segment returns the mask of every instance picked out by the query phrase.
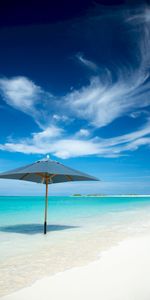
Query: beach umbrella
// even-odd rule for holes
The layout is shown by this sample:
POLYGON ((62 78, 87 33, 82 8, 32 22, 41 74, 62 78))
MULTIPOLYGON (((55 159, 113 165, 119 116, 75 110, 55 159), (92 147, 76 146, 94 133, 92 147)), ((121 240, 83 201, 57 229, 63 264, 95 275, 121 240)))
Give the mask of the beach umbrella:
POLYGON ((0 174, 0 178, 5 179, 13 179, 29 181, 39 183, 45 184, 46 186, 45 206, 44 225, 44 234, 46 234, 47 228, 47 220, 48 198, 48 186, 49 184, 65 182, 70 181, 81 181, 94 180, 98 180, 97 178, 73 169, 66 166, 56 161, 50 160, 48 155, 47 158, 40 160, 28 165, 6 172, 0 174))

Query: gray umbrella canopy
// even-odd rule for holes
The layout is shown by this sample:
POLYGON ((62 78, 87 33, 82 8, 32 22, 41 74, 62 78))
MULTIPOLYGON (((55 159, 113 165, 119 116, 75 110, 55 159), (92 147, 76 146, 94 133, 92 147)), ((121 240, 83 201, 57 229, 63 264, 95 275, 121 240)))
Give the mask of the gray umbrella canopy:
POLYGON ((0 174, 0 178, 5 179, 11 179, 22 180, 40 183, 46 184, 46 188, 45 209, 44 232, 46 235, 47 219, 48 195, 48 184, 64 182, 71 181, 89 181, 98 180, 98 179, 94 177, 76 170, 70 168, 56 161, 51 160, 47 158, 35 162, 32 164, 24 166, 23 167, 8 171, 0 174))
POLYGON ((23 167, 8 171, 0 174, 0 178, 18 179, 19 180, 31 181, 39 183, 46 183, 46 179, 48 179, 48 183, 57 183, 69 181, 77 181, 94 180, 98 180, 96 178, 84 173, 77 171, 66 166, 56 161, 51 160, 48 158, 45 159, 37 161, 32 164, 24 166, 23 167))

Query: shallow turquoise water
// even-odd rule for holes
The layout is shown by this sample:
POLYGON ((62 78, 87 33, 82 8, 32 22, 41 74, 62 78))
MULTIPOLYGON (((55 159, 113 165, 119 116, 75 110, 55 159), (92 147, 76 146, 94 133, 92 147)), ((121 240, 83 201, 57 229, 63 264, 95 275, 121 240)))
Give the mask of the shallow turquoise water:
MULTIPOLYGON (((78 232, 84 234, 85 231, 95 230, 97 229, 101 230, 105 229, 110 230, 123 230, 140 231, 150 220, 150 197, 49 197, 48 212, 48 229, 47 240, 52 241, 48 234, 53 234, 53 238, 62 237, 65 239, 66 234, 71 231, 71 234, 78 232)), ((29 251, 35 247, 41 246, 41 239, 43 236, 43 223, 44 215, 45 197, 0 197, 0 241, 1 245, 0 254, 0 260, 7 257, 24 252, 29 251), (13 245, 13 249, 7 246, 13 245), (37 240, 37 235, 40 237, 37 240)))
MULTIPOLYGON (((150 197, 76 197, 49 197, 48 210, 48 222, 51 227, 47 228, 50 230, 58 231, 64 228, 69 230, 71 225, 72 228, 79 228, 84 230, 86 227, 99 226, 103 227, 122 221, 126 222, 130 218, 136 217, 137 213, 141 211, 150 212, 150 197)), ((44 209, 45 201, 44 197, 0 197, 0 235, 6 233, 11 238, 11 233, 30 234, 35 233, 40 234, 43 230, 42 225, 43 227, 44 209)))
POLYGON ((126 237, 148 232, 150 232, 150 197, 49 197, 48 214, 48 234, 43 236, 43 227, 44 209, 45 201, 44 197, 0 197, 0 278, 2 278, 2 283, 0 280, 0 294, 5 294, 23 287, 44 276, 65 270, 67 268, 78 265, 94 259, 100 252, 126 237))
MULTIPOLYGON (((124 224, 135 219, 136 221, 140 221, 137 217, 139 214, 139 217, 150 213, 150 197, 69 197, 49 197, 48 210, 48 222, 49 226, 48 231, 58 231, 74 229, 82 231, 88 228, 97 227, 103 228, 114 225, 124 224)), ((24 235, 28 234, 41 234, 43 230, 44 209, 45 201, 45 197, 0 197, 0 239, 3 233, 3 238, 6 237, 11 240, 11 234, 15 233, 24 235), (4 236, 5 232, 6 236, 4 236)))
MULTIPOLYGON (((48 218, 51 223, 63 223, 61 222, 76 224, 79 222, 79 224, 84 223, 84 218, 87 218, 89 222, 92 222, 94 218, 99 216, 103 217, 107 214, 114 213, 136 211, 136 210, 150 208, 150 198, 148 197, 86 197, 69 197, 49 197, 48 212, 48 218)), ((44 201, 44 197, 0 197, 0 226, 13 224, 34 223, 41 223, 43 222, 45 199, 44 201)))

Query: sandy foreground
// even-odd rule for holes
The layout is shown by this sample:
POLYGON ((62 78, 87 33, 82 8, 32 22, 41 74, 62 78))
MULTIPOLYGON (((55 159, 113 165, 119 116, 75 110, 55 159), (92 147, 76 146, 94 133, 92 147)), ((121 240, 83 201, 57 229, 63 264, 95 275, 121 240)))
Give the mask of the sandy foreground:
POLYGON ((42 300, 40 299, 48 300, 73 300, 77 299, 96 300, 150 300, 150 236, 143 236, 143 237, 128 239, 122 242, 118 245, 105 252, 102 253, 99 260, 91 263, 84 267, 75 268, 55 275, 56 276, 47 277, 34 283, 31 287, 25 288, 19 291, 4 297, 0 298, 4 300, 42 300))

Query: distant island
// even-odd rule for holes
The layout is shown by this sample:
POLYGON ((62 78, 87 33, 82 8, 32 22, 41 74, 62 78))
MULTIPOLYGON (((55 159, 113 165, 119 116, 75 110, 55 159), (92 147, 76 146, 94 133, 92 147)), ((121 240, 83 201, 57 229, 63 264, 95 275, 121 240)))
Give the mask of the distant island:
POLYGON ((148 194, 140 195, 142 194, 132 194, 134 193, 130 194, 119 194, 115 195, 114 193, 114 195, 110 194, 83 194, 77 193, 70 196, 75 197, 150 197, 150 195, 148 194))

